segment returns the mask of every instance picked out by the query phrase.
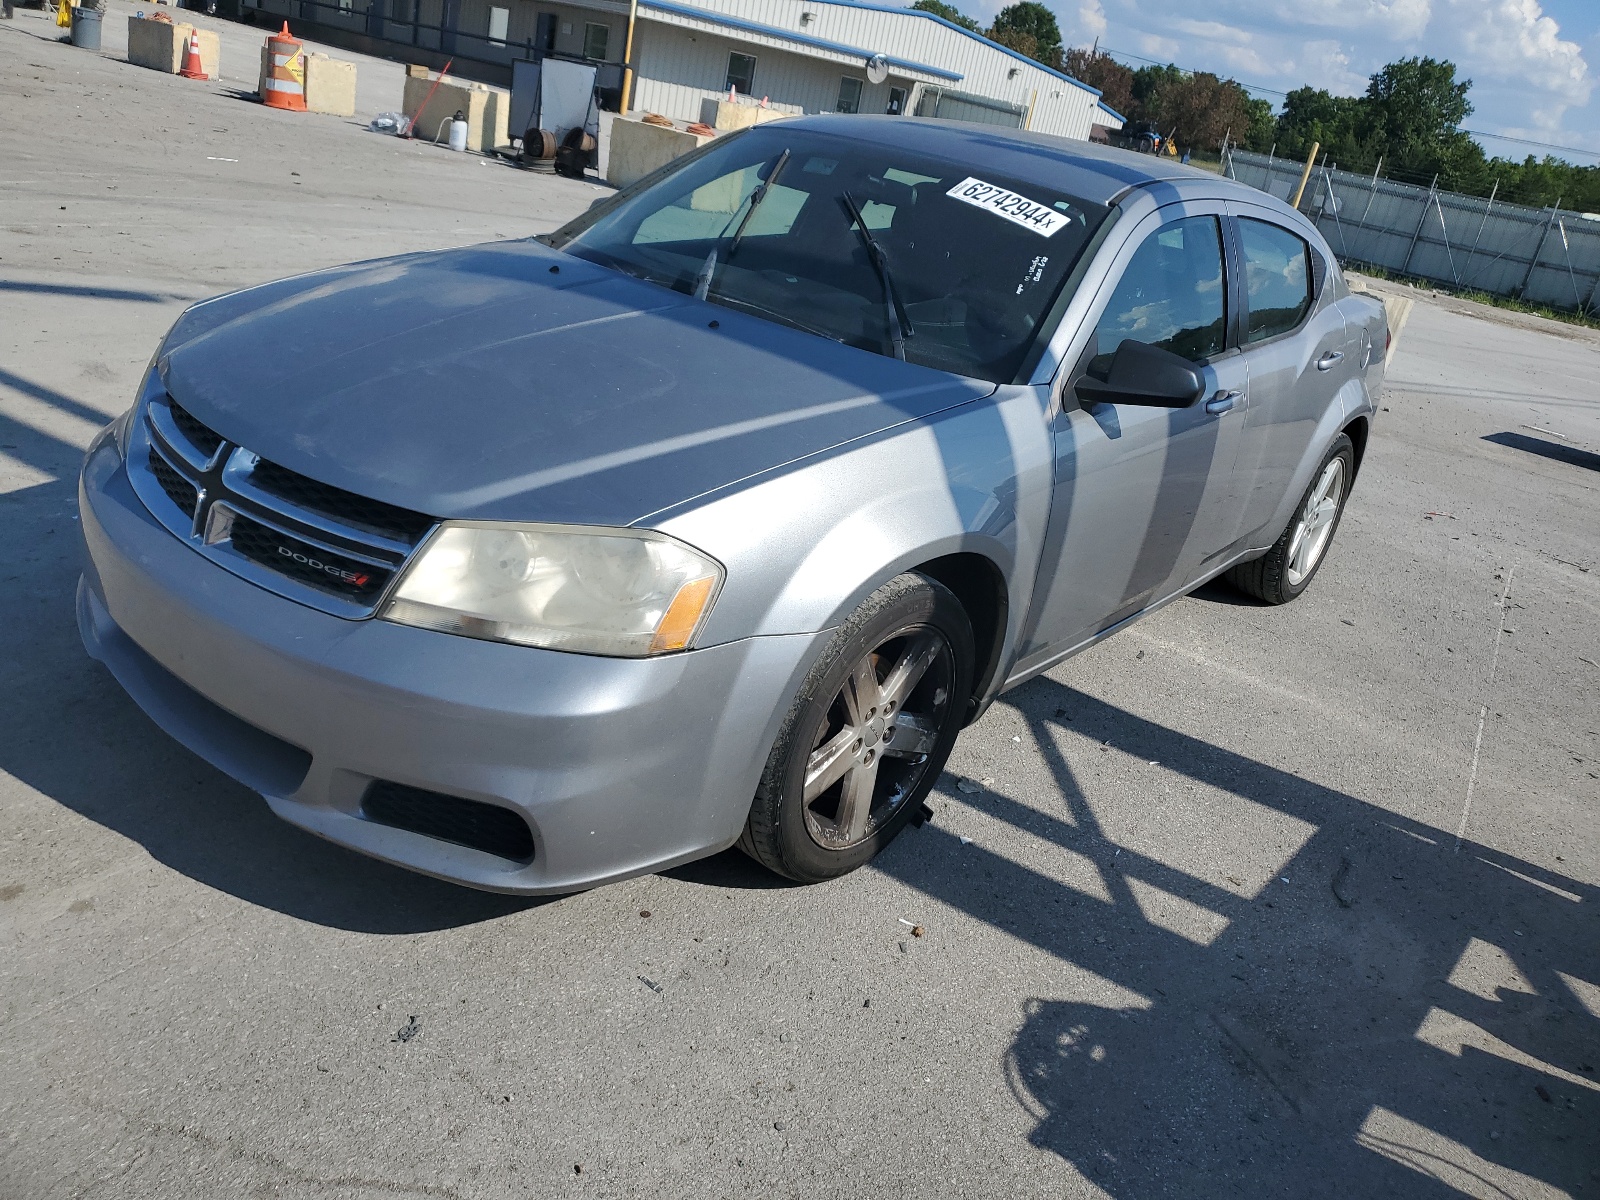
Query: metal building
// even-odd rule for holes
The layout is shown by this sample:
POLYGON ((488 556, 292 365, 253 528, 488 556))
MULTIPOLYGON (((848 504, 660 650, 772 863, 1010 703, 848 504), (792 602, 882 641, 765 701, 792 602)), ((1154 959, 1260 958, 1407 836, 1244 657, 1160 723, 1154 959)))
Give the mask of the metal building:
POLYGON ((616 108, 621 98, 630 21, 633 26, 631 108, 689 121, 700 118, 702 100, 727 95, 728 88, 787 112, 904 113, 1001 124, 1088 140, 1094 125, 1120 129, 1124 118, 1101 103, 1099 91, 930 13, 851 0, 615 0, 243 0, 245 8, 315 26, 306 33, 377 54, 439 66, 449 56, 456 72, 509 84, 511 62, 553 56, 596 63, 603 103, 616 108))
POLYGON ((930 13, 841 0, 638 0, 634 55, 637 76, 631 107, 683 119, 697 119, 704 99, 726 94, 729 87, 786 111, 804 112, 906 113, 1015 126, 1087 140, 1094 123, 1120 127, 1124 119, 1101 103, 1099 91, 930 13))

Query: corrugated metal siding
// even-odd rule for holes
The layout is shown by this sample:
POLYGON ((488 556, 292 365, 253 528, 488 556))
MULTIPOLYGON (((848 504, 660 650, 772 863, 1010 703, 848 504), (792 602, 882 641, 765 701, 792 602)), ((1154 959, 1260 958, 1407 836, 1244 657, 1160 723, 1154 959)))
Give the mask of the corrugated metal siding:
MULTIPOLYGON (((1115 123, 1098 108, 1096 93, 941 23, 909 11, 882 11, 814 0, 678 0, 711 12, 962 73, 961 82, 948 84, 954 89, 1034 108, 1029 126, 1038 131, 1086 139, 1093 123, 1115 123), (814 19, 802 26, 801 12, 815 13, 814 19)), ((740 41, 758 40, 756 35, 739 32, 731 36, 740 41)), ((809 56, 824 51, 804 51, 809 56)))
POLYGON ((723 96, 729 53, 753 53, 757 60, 753 86, 755 97, 771 96, 782 111, 833 111, 837 98, 841 68, 821 61, 727 37, 652 22, 640 26, 636 34, 637 85, 633 107, 682 120, 699 120, 702 100, 723 96))

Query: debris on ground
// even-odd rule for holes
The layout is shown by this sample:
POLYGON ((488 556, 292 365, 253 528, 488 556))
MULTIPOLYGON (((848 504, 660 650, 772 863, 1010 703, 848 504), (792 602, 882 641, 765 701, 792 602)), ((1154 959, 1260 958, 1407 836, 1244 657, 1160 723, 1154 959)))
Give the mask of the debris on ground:
POLYGON ((980 786, 970 780, 963 778, 957 780, 956 786, 959 791, 966 794, 975 794, 981 790, 980 786))
POLYGON ((925 936, 926 930, 922 925, 916 925, 911 928, 911 933, 914 938, 921 938, 925 936))
POLYGON ((1353 902, 1345 893, 1345 888, 1352 865, 1348 858, 1341 858, 1339 865, 1334 874, 1331 881, 1331 890, 1340 906, 1347 909, 1351 907, 1353 902))
POLYGON ((1432 520, 1436 517, 1441 517, 1453 520, 1459 520, 1456 516, 1447 512, 1439 511, 1430 511, 1424 513, 1424 519, 1432 520))
POLYGON ((973 840, 972 838, 964 836, 959 836, 959 843, 964 846, 972 844, 973 840))
POLYGON ((406 135, 411 127, 411 119, 403 114, 392 112, 383 112, 373 118, 368 127, 370 131, 386 134, 400 136, 406 135))
POLYGON ((1534 1089, 1539 1098, 1546 1103, 1553 1103, 1553 1098, 1547 1089, 1542 1085, 1535 1085, 1534 1089))
POLYGON ((420 1024, 418 1016, 411 1014, 407 1024, 399 1029, 391 1040, 400 1043, 406 1043, 413 1039, 420 1031, 420 1024))
POLYGON ((639 913, 640 918, 645 919, 649 919, 651 916, 651 910, 640 910, 639 913))
POLYGON ((657 994, 663 994, 664 988, 658 983, 641 975, 636 978, 647 987, 657 994))

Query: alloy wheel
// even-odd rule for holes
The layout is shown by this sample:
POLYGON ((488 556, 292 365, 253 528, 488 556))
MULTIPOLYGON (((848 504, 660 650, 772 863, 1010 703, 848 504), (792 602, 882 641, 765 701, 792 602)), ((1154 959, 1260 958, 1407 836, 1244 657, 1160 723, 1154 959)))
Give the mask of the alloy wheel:
POLYGON ((1302 508, 1287 554, 1286 581, 1292 587, 1299 587, 1315 570, 1329 544, 1344 492, 1346 472, 1344 458, 1335 457, 1328 462, 1302 508))
POLYGON ((924 625, 894 634, 855 664, 831 703, 806 761, 803 791, 805 824, 813 841, 827 850, 842 850, 860 844, 889 821, 920 782, 940 732, 949 718, 954 656, 944 635, 924 625))

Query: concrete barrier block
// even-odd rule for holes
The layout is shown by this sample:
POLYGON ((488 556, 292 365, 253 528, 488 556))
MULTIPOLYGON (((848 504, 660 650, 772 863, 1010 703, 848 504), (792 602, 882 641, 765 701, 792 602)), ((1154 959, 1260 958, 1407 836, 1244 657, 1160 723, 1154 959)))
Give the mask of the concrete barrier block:
POLYGON ((708 136, 692 134, 676 127, 655 126, 630 117, 616 119, 611 125, 607 164, 607 181, 617 187, 624 187, 676 158, 693 150, 711 140, 708 136))
MULTIPOLYGON (((185 47, 195 27, 191 25, 128 17, 128 59, 129 63, 176 75, 181 69, 185 47)), ((198 34, 202 70, 213 79, 218 78, 220 67, 220 38, 215 32, 199 29, 198 34)))
POLYGON ((731 103, 724 99, 707 98, 702 101, 700 121, 719 131, 728 131, 746 128, 773 120, 783 119, 793 114, 769 107, 765 109, 754 103, 740 102, 731 103))
POLYGON ((448 137, 439 133, 440 125, 450 121, 460 111, 468 123, 468 148, 486 153, 507 142, 506 130, 509 114, 509 92, 480 83, 443 77, 435 90, 433 78, 408 74, 404 84, 402 111, 413 120, 413 136, 422 140, 444 142, 448 137))
POLYGON ((313 53, 306 57, 305 94, 306 104, 309 111, 349 117, 354 115, 356 100, 357 65, 353 62, 335 59, 320 53, 313 53))

